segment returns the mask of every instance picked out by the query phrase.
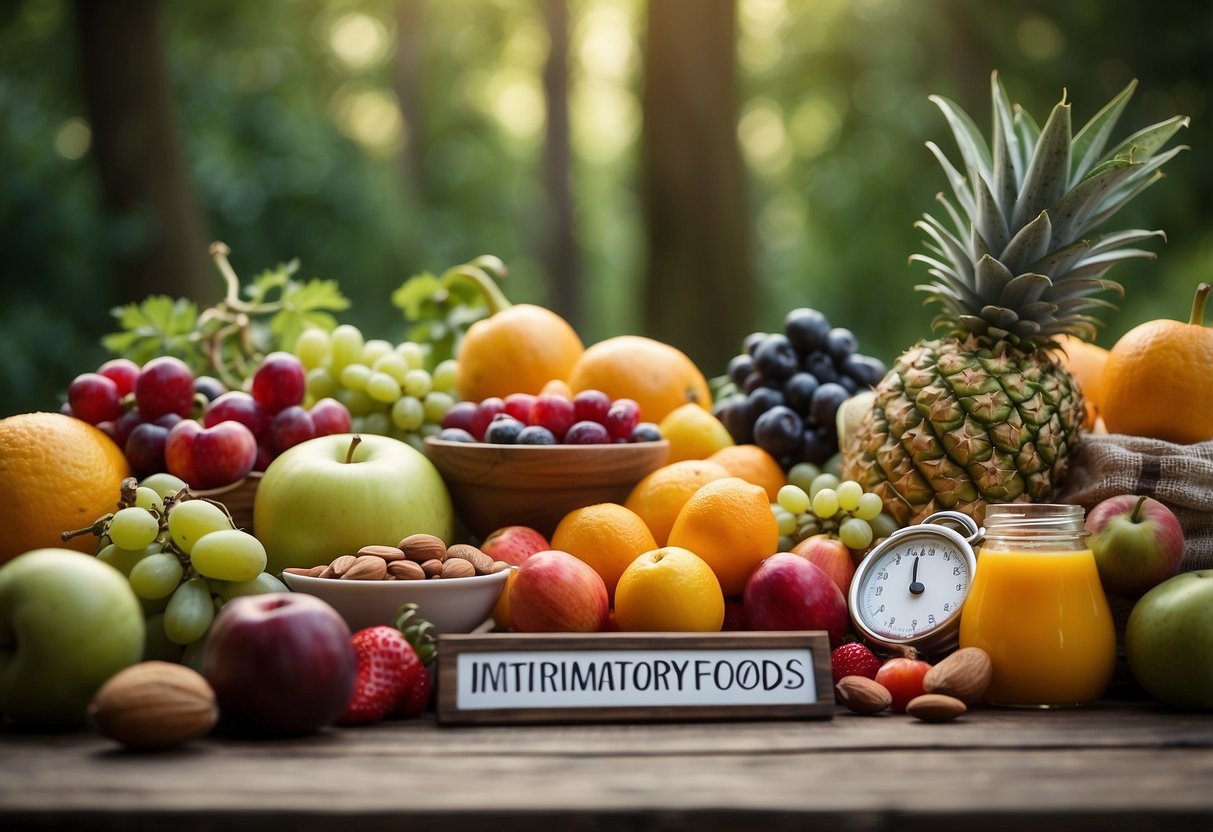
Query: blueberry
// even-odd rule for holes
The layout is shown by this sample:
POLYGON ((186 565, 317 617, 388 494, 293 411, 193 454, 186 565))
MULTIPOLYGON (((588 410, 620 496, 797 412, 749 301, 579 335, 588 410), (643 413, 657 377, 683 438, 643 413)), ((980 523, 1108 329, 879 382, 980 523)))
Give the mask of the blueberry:
POLYGON ((858 349, 858 340, 851 330, 841 327, 835 327, 829 331, 825 350, 839 366, 847 357, 858 349))
POLYGON ((833 382, 837 380, 838 373, 833 360, 828 354, 821 352, 815 352, 805 357, 802 361, 801 368, 815 377, 819 383, 833 382))
POLYGON ((803 417, 807 415, 812 396, 819 386, 817 378, 809 373, 801 371, 792 375, 783 385, 783 392, 785 403, 803 417))
POLYGON ((752 355, 758 345, 767 335, 767 333, 759 332, 755 332, 746 336, 743 342, 743 350, 748 354, 752 355))
POLYGON ((825 442, 817 430, 809 429, 804 431, 801 438, 800 459, 819 466, 829 458, 834 451, 834 446, 825 442))
POLYGON ((842 367, 843 373, 852 378, 863 388, 876 386, 883 378, 887 370, 885 364, 878 359, 867 355, 855 354, 845 358, 842 367))
POLYGON ((658 426, 654 423, 650 422, 640 422, 633 430, 629 441, 634 442, 643 442, 660 441, 663 437, 658 426))
POLYGON ((487 427, 485 433, 485 442, 492 444, 504 444, 509 445, 516 444, 519 435, 526 426, 523 422, 503 412, 495 415, 487 427))
POLYGON ((784 404, 784 397, 781 391, 764 386, 760 386, 748 394, 746 398, 747 416, 752 424, 760 415, 773 407, 784 404))
POLYGON ((803 420, 791 409, 781 404, 764 412, 754 423, 754 442, 775 457, 779 459, 796 451, 802 440, 803 420))
POLYGON ((837 383, 832 382, 821 385, 814 394, 810 405, 809 420, 820 427, 828 426, 833 429, 835 422, 835 414, 838 408, 849 395, 845 387, 837 383))
POLYGON ((821 312, 808 308, 798 308, 792 310, 785 316, 784 329, 787 337, 797 350, 803 355, 823 349, 826 345, 826 340, 831 325, 821 312))
POLYGON ((853 395, 861 390, 859 383, 853 378, 847 375, 841 375, 838 380, 838 383, 846 389, 849 394, 853 395))
POLYGON ((517 435, 515 444, 524 445, 553 445, 557 444, 555 436, 549 429, 538 425, 531 425, 523 428, 517 435))
POLYGON ((743 387, 746 379, 754 368, 754 363, 752 357, 747 353, 743 353, 735 356, 730 360, 727 366, 727 374, 731 381, 739 388, 743 387))
POLYGON ((796 351, 786 336, 779 334, 772 334, 763 339, 754 350, 753 361, 755 366, 766 378, 785 380, 798 369, 799 359, 796 351))
POLYGON ((445 441, 465 442, 472 443, 476 441, 471 433, 461 428, 444 428, 436 436, 437 439, 445 441))
POLYGON ((753 440, 752 430, 753 420, 749 414, 748 398, 744 396, 737 395, 728 397, 718 404, 714 412, 717 417, 725 427, 736 444, 750 444, 753 440))
POLYGON ((745 378, 740 386, 743 392, 747 394, 764 385, 765 380, 761 373, 755 370, 749 373, 745 378))

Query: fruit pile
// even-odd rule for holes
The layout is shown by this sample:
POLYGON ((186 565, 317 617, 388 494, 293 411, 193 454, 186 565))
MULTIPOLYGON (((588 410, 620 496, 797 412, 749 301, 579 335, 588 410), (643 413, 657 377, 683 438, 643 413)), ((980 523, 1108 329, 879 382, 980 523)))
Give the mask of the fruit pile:
POLYGON ((587 388, 570 397, 561 393, 511 393, 504 398, 490 397, 478 402, 463 401, 453 405, 442 420, 438 438, 448 441, 471 442, 511 445, 588 445, 660 440, 661 432, 652 422, 640 422, 640 407, 634 399, 626 398, 612 399, 602 391, 587 388))
POLYGON ((744 340, 744 351, 728 362, 727 375, 732 388, 719 398, 713 410, 738 444, 754 442, 778 459, 787 471, 800 461, 820 465, 838 452, 837 410, 847 398, 878 383, 885 373, 885 366, 879 359, 858 353, 858 340, 849 329, 832 326, 824 314, 811 308, 796 308, 786 315, 782 333, 753 333, 744 340))

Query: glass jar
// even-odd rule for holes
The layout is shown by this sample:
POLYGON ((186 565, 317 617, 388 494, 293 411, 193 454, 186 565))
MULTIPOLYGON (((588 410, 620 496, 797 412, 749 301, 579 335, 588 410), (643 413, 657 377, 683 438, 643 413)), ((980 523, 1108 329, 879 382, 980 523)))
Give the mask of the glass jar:
POLYGON ((985 516, 985 538, 978 553, 974 580, 961 615, 959 645, 981 647, 991 656, 994 675, 983 699, 990 704, 1043 708, 1068 707, 1091 703, 1102 696, 1113 676, 1116 653, 1115 631, 1110 609, 1101 585, 1093 553, 1085 543, 1084 512, 1080 506, 1018 503, 988 505, 985 516))

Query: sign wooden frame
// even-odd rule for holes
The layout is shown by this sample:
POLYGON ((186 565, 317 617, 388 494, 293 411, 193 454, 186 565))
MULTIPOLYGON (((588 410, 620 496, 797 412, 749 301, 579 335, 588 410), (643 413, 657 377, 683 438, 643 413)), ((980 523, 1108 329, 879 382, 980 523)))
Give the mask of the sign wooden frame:
POLYGON ((785 632, 538 634, 450 634, 438 636, 436 720, 442 725, 766 719, 831 719, 835 710, 828 637, 823 631, 789 631, 785 632))

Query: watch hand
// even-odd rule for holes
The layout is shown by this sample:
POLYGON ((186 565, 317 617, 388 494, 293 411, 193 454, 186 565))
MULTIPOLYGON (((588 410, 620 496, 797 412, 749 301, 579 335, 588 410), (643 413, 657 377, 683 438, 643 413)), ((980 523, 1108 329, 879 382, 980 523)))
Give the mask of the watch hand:
POLYGON ((917 573, 920 558, 916 555, 914 561, 911 579, 911 583, 909 587, 909 592, 914 595, 921 595, 925 590, 925 586, 917 580, 917 573))

